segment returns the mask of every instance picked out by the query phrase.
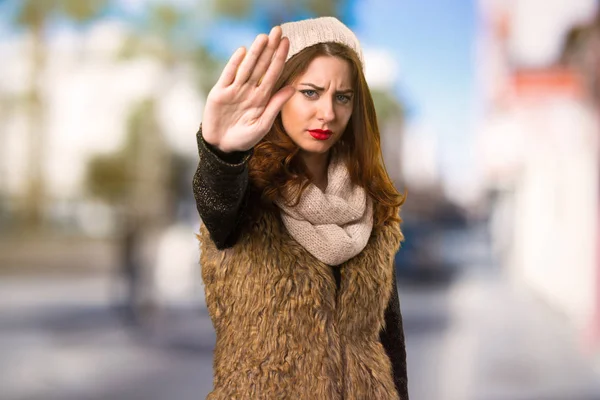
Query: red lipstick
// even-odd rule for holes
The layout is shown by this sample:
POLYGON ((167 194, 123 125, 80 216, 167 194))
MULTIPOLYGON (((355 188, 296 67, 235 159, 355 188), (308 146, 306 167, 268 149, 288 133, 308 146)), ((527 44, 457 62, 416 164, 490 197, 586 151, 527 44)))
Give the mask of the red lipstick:
POLYGON ((332 134, 333 133, 329 130, 313 129, 309 131, 310 135, 314 138, 318 140, 327 140, 332 134))

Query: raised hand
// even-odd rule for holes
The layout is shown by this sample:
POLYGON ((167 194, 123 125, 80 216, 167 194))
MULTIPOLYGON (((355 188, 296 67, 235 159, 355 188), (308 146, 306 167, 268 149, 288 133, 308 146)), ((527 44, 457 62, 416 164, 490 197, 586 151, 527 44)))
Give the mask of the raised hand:
POLYGON ((262 34, 257 36, 247 53, 243 47, 234 52, 224 69, 219 79, 208 95, 203 117, 202 132, 205 141, 225 152, 250 150, 267 134, 280 110, 293 94, 294 88, 287 86, 272 94, 273 88, 283 69, 289 48, 288 38, 282 38, 281 27, 275 26, 268 35, 262 34))

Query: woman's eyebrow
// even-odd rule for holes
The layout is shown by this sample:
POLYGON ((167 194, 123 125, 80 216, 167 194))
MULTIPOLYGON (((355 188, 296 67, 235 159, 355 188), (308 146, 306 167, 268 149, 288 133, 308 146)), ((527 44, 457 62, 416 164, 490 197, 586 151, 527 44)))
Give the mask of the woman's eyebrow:
MULTIPOLYGON (((322 91, 325 89, 322 87, 320 87, 311 83, 300 83, 300 85, 303 85, 311 87, 314 89, 318 91, 322 91)), ((354 92, 352 89, 346 89, 342 90, 336 91, 336 93, 341 94, 350 94, 354 92)))
POLYGON ((320 87, 311 83, 300 83, 300 85, 303 85, 311 87, 316 90, 318 91, 322 91, 325 89, 322 87, 320 87))

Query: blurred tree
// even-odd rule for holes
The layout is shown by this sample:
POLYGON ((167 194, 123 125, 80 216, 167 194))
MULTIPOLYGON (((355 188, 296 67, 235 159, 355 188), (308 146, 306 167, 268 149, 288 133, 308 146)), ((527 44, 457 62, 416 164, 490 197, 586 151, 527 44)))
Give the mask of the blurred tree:
POLYGON ((404 187, 401 156, 402 152, 402 137, 404 130, 404 122, 405 114, 404 107, 389 90, 373 89, 371 91, 377 115, 381 138, 381 147, 383 156, 388 174, 396 186, 400 191, 404 187))
POLYGON ((127 168, 127 151, 114 154, 104 155, 96 155, 89 160, 86 172, 87 175, 85 180, 87 190, 91 195, 99 198, 112 205, 117 205, 123 202, 126 197, 132 178, 127 168))
POLYGON ((126 143, 120 151, 114 154, 96 156, 89 162, 87 176, 88 192, 115 205, 126 216, 158 229, 171 221, 182 193, 174 188, 180 188, 179 173, 185 169, 182 161, 166 143, 163 128, 157 121, 157 107, 172 88, 175 81, 183 73, 197 82, 198 89, 206 93, 216 78, 215 74, 217 62, 200 43, 181 36, 188 33, 181 27, 188 26, 191 16, 188 12, 166 3, 156 3, 148 6, 138 30, 132 33, 127 39, 118 55, 118 59, 126 60, 148 55, 158 62, 162 72, 153 92, 132 110, 127 130, 128 134, 126 143))
MULTIPOLYGON (((0 165, 0 231, 8 227, 8 216, 11 214, 8 209, 8 183, 9 169, 5 163, 4 165, 0 165)), ((0 90, 0 126, 5 127, 7 119, 15 112, 14 109, 18 100, 12 95, 0 90)), ((7 142, 7 134, 6 129, 0 129, 0 160, 6 160, 8 156, 7 152, 9 147, 4 144, 7 142)))
POLYGON ((27 172, 28 178, 23 213, 24 222, 28 228, 39 228, 43 219, 42 211, 45 199, 42 165, 44 157, 43 151, 45 143, 43 132, 44 105, 40 86, 42 74, 44 70, 47 56, 46 39, 47 28, 58 18, 66 18, 78 24, 82 24, 99 16, 108 4, 110 0, 22 0, 19 4, 15 17, 15 23, 29 31, 31 35, 30 61, 31 69, 29 82, 30 86, 25 98, 28 115, 29 127, 27 144, 28 148, 27 172))
POLYGON ((239 20, 246 20, 253 14, 258 15, 267 27, 278 25, 284 22, 293 20, 309 16, 331 16, 340 17, 341 11, 349 1, 347 0, 213 0, 213 9, 218 16, 227 17, 239 20))
POLYGON ((142 24, 137 32, 129 36, 123 45, 119 57, 123 59, 129 59, 141 56, 150 56, 158 60, 164 68, 173 70, 180 66, 190 67, 199 91, 207 94, 218 77, 222 61, 213 55, 200 40, 193 38, 195 19, 193 11, 180 9, 172 5, 163 3, 157 3, 149 6, 142 24))
POLYGON ((386 91, 378 89, 372 89, 371 91, 379 122, 383 125, 389 122, 402 125, 404 121, 405 114, 403 105, 391 91, 386 91))
POLYGON ((170 167, 171 154, 164 140, 156 118, 156 102, 154 98, 148 98, 135 105, 128 119, 126 139, 121 149, 114 153, 94 156, 88 163, 85 182, 89 193, 113 206, 117 213, 117 231, 115 235, 119 244, 117 268, 125 284, 122 302, 123 310, 129 322, 142 323, 144 318, 150 316, 153 309, 152 285, 150 279, 151 261, 145 257, 144 248, 166 224, 172 220, 173 209, 169 210, 170 182, 174 180, 172 176, 174 169, 170 167))
POLYGON ((155 117, 155 102, 151 99, 145 99, 136 105, 130 114, 127 126, 127 137, 121 149, 114 153, 97 155, 90 159, 86 172, 86 187, 88 192, 114 206, 120 211, 121 215, 133 215, 137 218, 143 219, 156 218, 160 215, 165 215, 166 198, 171 182, 169 163, 170 153, 162 150, 168 147, 165 143, 155 117))

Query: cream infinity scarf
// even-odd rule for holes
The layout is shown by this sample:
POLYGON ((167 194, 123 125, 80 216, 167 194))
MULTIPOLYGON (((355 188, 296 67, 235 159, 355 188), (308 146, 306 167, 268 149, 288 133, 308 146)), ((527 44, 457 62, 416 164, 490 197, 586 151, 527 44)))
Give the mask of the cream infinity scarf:
POLYGON ((293 238, 315 257, 326 264, 334 266, 339 265, 360 253, 365 247, 369 239, 373 225, 373 209, 372 202, 362 187, 352 185, 348 171, 342 160, 331 160, 328 169, 328 185, 324 193, 313 184, 309 185, 303 193, 298 204, 293 207, 286 206, 283 201, 277 201, 285 227, 293 238))

